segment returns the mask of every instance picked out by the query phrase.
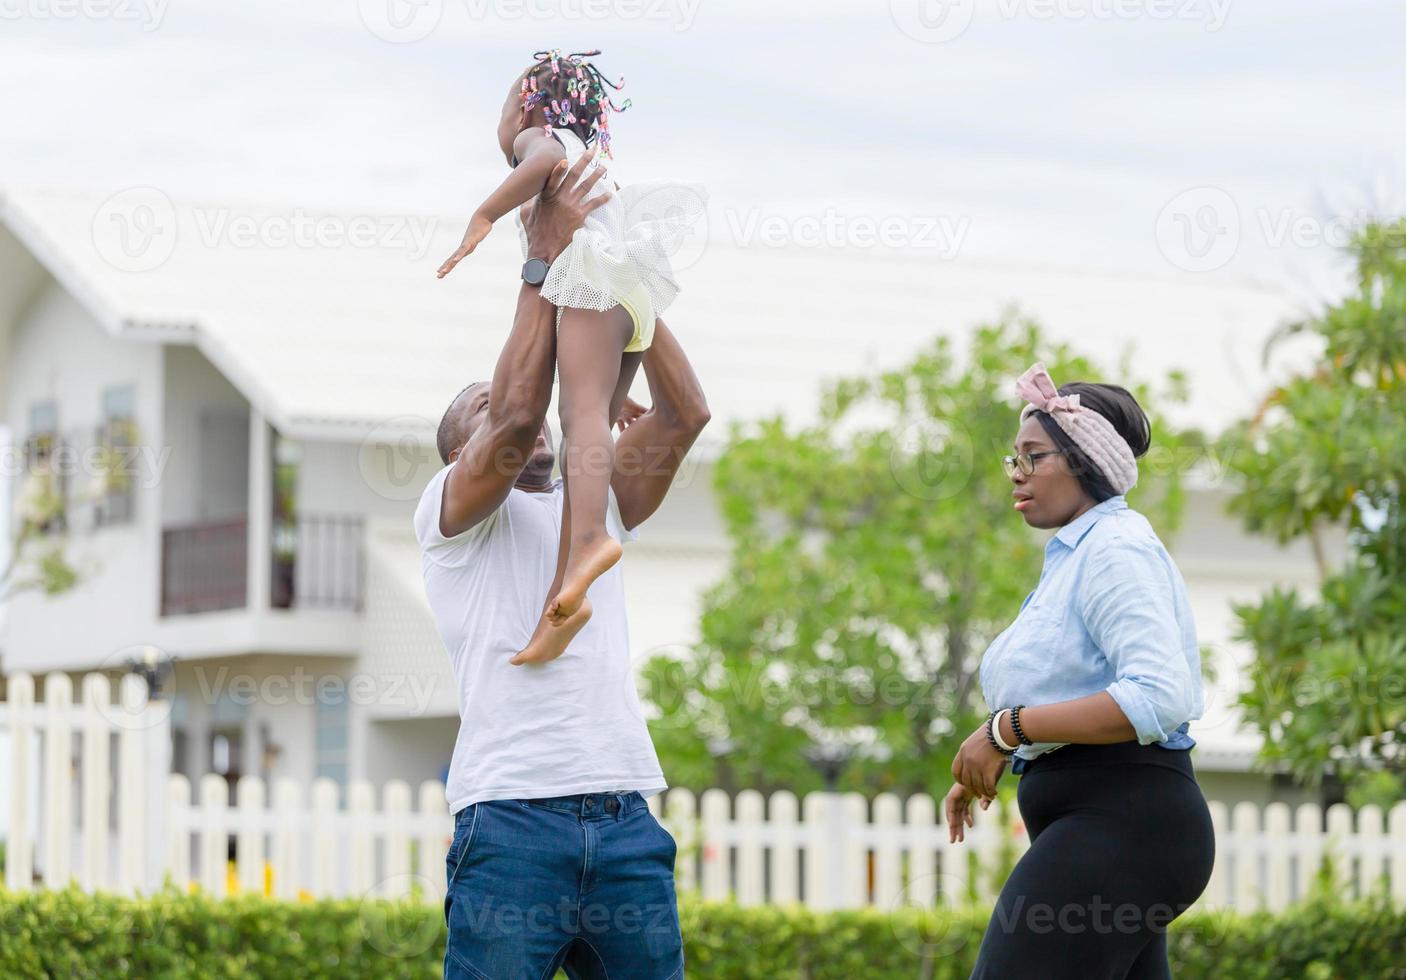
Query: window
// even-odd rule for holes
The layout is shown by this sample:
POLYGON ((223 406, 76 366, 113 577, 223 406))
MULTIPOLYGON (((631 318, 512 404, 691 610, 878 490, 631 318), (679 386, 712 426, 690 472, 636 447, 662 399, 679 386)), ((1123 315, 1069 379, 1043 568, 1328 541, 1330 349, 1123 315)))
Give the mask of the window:
POLYGON ((67 484, 61 443, 59 438, 57 404, 51 400, 33 404, 30 409, 29 432, 24 445, 24 484, 20 489, 18 502, 23 520, 44 532, 62 531, 66 526, 66 498, 67 484))
POLYGON ((96 504, 96 521, 100 526, 132 522, 135 511, 135 473, 132 463, 136 441, 135 412, 135 388, 131 384, 105 389, 102 398, 103 422, 99 428, 96 441, 101 450, 101 469, 96 504))
POLYGON ((319 694, 316 703, 315 776, 319 778, 330 778, 345 790, 348 774, 349 709, 347 693, 343 691, 319 694))

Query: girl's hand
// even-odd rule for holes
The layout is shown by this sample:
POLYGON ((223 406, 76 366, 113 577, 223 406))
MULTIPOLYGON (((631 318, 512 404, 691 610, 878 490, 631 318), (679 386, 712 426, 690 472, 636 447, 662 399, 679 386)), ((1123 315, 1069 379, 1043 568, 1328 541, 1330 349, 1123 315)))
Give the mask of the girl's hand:
MULTIPOLYGON (((949 843, 964 841, 964 827, 974 826, 974 817, 970 804, 975 797, 963 784, 955 783, 945 798, 945 809, 946 819, 949 830, 949 843)), ((989 806, 990 798, 982 798, 983 810, 989 806)))
POLYGON ((1008 758, 987 741, 984 723, 963 742, 952 765, 952 775, 961 784, 967 787, 973 794, 984 797, 983 810, 989 805, 989 800, 996 796, 998 782, 1004 771, 1008 758))
POLYGON ((631 424, 648 411, 645 407, 628 396, 627 395, 616 422, 622 432, 631 424))
POLYGON ((471 219, 459 247, 439 268, 437 272, 437 278, 443 278, 465 257, 473 252, 476 247, 488 234, 492 228, 492 222, 476 213, 471 219))

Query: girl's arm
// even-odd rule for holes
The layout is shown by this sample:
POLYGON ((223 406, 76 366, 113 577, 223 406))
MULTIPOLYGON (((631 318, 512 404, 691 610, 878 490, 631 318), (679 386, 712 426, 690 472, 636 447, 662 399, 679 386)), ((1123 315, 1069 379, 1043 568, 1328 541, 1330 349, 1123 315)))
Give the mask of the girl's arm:
POLYGON ((547 178, 557 163, 565 158, 565 151, 559 141, 534 128, 520 133, 514 141, 514 152, 520 162, 502 183, 479 207, 475 214, 487 218, 490 223, 495 222, 516 208, 541 193, 547 178))
POLYGON ((519 134, 513 145, 520 163, 476 210, 471 219, 459 247, 439 268, 436 276, 443 278, 486 237, 495 221, 540 194, 552 169, 565 158, 565 151, 559 142, 536 128, 519 134))

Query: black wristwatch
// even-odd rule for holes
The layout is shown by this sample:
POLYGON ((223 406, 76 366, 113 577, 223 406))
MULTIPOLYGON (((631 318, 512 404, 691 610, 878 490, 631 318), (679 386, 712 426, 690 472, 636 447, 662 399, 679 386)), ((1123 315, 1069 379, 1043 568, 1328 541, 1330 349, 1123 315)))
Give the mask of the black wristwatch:
POLYGON ((543 259, 534 257, 527 260, 522 267, 522 278, 525 283, 534 286, 540 286, 544 283, 551 265, 543 259))

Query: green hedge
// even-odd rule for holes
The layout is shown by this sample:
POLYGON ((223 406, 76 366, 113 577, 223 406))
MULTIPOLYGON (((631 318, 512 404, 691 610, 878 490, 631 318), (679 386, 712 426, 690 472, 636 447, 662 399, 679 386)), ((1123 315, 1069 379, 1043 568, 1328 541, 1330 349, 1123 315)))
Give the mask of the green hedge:
MULTIPOLYGON (((281 902, 255 897, 216 900, 169 891, 140 901, 69 891, 0 894, 0 978, 136 977, 147 978, 240 977, 438 978, 445 944, 440 907, 373 901, 281 902)), ((794 980, 898 980, 967 978, 984 929, 986 914, 901 911, 891 915, 875 911, 819 913, 797 908, 752 908, 687 900, 681 906, 690 978, 794 980)), ((1348 904, 1317 902, 1280 914, 1235 915, 1191 912, 1174 922, 1169 936, 1173 970, 1178 977, 1226 980, 1277 980, 1281 978, 1406 980, 1406 913, 1380 900, 1348 904)))

